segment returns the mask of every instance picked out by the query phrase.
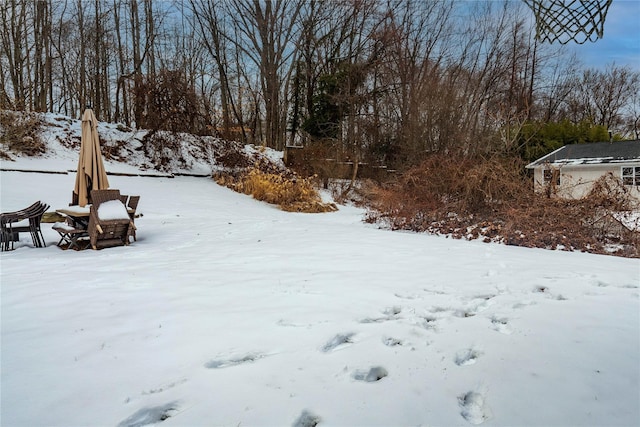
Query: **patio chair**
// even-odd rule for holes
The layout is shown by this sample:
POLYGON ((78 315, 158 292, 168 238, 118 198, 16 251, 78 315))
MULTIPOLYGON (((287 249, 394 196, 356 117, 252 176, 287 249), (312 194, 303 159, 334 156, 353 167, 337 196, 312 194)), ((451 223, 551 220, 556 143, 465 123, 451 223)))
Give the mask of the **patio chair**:
POLYGON ((50 206, 38 201, 28 207, 17 211, 4 213, 0 214, 0 220, 1 230, 0 239, 2 243, 1 250, 9 250, 9 246, 14 250, 14 242, 19 240, 19 233, 28 232, 31 234, 32 240, 35 247, 43 247, 47 245, 41 230, 41 221, 43 215, 50 206))
POLYGON ((58 246, 64 249, 65 245, 67 249, 83 249, 81 246, 81 242, 87 242, 88 233, 86 229, 78 228, 67 222, 56 222, 51 228, 60 234, 61 238, 57 245, 58 246))
POLYGON ((90 243, 93 249, 107 247, 129 245, 129 240, 130 230, 135 227, 124 205, 120 200, 119 190, 94 190, 91 195, 93 203, 90 209, 90 217, 87 231, 89 236, 90 243))
POLYGON ((120 200, 120 190, 116 189, 106 189, 102 190, 91 190, 91 198, 92 204, 99 204, 105 201, 114 200, 120 200))

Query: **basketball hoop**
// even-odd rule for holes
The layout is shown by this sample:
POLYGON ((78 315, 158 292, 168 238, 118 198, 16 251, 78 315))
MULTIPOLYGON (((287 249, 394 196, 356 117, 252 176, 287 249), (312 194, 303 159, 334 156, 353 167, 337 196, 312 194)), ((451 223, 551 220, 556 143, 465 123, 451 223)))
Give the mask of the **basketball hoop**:
POLYGON ((582 44, 588 41, 594 42, 603 37, 604 23, 608 9, 613 0, 523 0, 534 13, 536 21, 536 37, 542 42, 547 41, 551 43, 557 41, 561 44, 565 44, 571 41, 582 44))

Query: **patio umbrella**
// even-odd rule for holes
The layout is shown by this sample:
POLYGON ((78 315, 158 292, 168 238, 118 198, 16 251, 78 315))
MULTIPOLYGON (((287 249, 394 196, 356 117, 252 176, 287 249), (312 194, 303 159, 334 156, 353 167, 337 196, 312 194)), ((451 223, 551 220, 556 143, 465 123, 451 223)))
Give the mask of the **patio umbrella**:
POLYGON ((109 188, 109 184, 102 158, 97 129, 97 121, 94 112, 90 109, 86 109, 82 117, 81 130, 81 146, 76 179, 72 203, 80 206, 84 206, 90 202, 90 190, 105 189, 109 188))

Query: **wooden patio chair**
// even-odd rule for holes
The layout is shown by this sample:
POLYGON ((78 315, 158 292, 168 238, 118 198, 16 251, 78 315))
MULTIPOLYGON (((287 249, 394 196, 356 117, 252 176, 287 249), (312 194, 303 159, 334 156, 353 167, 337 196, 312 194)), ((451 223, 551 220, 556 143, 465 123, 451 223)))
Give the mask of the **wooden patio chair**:
POLYGON ((129 245, 129 240, 130 230, 135 227, 124 205, 120 200, 119 190, 94 190, 91 195, 93 203, 90 209, 90 217, 87 231, 89 236, 90 243, 93 249, 116 246, 129 245), (106 213, 108 209, 108 216, 106 213))
POLYGON ((82 242, 87 242, 88 233, 86 229, 78 228, 67 222, 57 222, 52 227, 61 237, 61 238, 57 245, 62 248, 73 249, 82 249, 81 246, 82 242))

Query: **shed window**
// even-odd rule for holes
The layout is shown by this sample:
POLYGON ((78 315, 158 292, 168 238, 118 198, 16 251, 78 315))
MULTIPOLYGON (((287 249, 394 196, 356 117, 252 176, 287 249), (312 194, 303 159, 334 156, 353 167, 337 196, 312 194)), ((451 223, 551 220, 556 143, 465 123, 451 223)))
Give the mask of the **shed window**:
POLYGON ((632 186, 633 185, 640 186, 640 167, 623 167, 621 172, 622 178, 624 185, 628 185, 632 186))
POLYGON ((555 181, 554 185, 559 186, 560 184, 560 171, 557 169, 545 169, 543 172, 544 183, 546 184, 550 184, 555 181))

